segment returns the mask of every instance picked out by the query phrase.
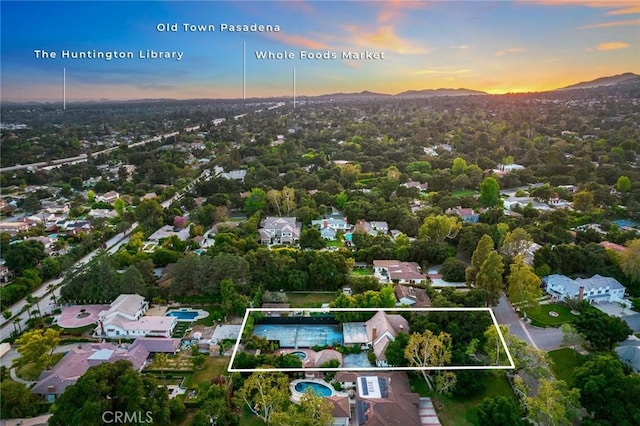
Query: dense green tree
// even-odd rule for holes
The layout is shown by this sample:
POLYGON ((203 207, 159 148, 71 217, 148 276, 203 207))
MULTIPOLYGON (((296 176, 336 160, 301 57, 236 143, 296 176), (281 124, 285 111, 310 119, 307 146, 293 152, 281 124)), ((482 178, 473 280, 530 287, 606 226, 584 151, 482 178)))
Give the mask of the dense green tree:
POLYGON ((603 354, 595 356, 574 371, 574 386, 580 391, 580 404, 593 416, 594 424, 611 425, 623 425, 628 426, 640 424, 640 406, 637 402, 637 396, 640 392, 640 375, 626 375, 623 365, 615 355, 609 354, 603 354))
POLYGON ((0 398, 3 402, 0 405, 0 418, 4 419, 13 418, 23 418, 33 416, 37 414, 37 398, 25 385, 9 380, 3 380, 0 384, 0 398))
POLYGON ((500 397, 490 397, 483 400, 477 408, 478 422, 480 426, 524 426, 529 424, 523 421, 521 410, 517 403, 506 397, 502 396, 500 397))
POLYGON ((150 375, 143 375, 133 369, 129 361, 120 360, 113 363, 105 363, 89 368, 78 380, 75 384, 67 388, 63 394, 57 399, 51 410, 53 414, 49 421, 49 425, 56 426, 65 426, 74 424, 93 425, 101 425, 111 420, 109 417, 103 418, 104 413, 117 411, 130 413, 137 412, 142 413, 143 422, 150 417, 154 424, 166 425, 170 423, 171 407, 166 389, 160 386, 156 378, 150 375))
POLYGON ((267 195, 263 189, 259 188, 253 188, 247 196, 245 203, 245 209, 246 213, 250 216, 257 212, 263 212, 266 207, 267 203, 267 195))
POLYGON ((611 316, 597 309, 589 309, 582 312, 574 321, 575 326, 578 331, 591 345, 595 350, 602 351, 610 350, 618 342, 626 339, 633 332, 624 320, 618 317, 611 316))
POLYGON ((486 177, 482 182, 479 187, 480 194, 479 199, 482 206, 487 207, 494 207, 502 205, 499 197, 500 189, 499 184, 495 178, 491 177, 486 177))
POLYGON ((447 239, 451 239, 455 238, 462 227, 462 224, 458 217, 454 216, 440 215, 435 216, 429 216, 425 218, 419 229, 419 237, 434 242, 443 242, 447 239))
POLYGON ((277 413, 285 411, 289 401, 289 382, 287 376, 279 372, 272 373, 254 372, 245 380, 241 388, 235 392, 234 396, 237 406, 246 407, 266 424, 271 424, 274 417, 277 413))
POLYGON ((44 246, 41 242, 33 240, 27 240, 25 241, 10 245, 8 249, 3 254, 5 261, 5 265, 16 274, 21 274, 26 269, 32 268, 38 265, 39 262, 46 257, 44 250, 44 246))
POLYGON ((635 280, 640 280, 640 239, 633 239, 635 240, 628 241, 626 245, 627 248, 620 255, 620 267, 625 274, 629 277, 635 280))
POLYGON ((136 206, 135 213, 135 218, 147 231, 152 232, 163 226, 164 222, 163 206, 155 199, 145 199, 136 206))
POLYGON ((465 275, 466 267, 467 267, 465 263, 454 257, 450 257, 445 260, 439 272, 443 277, 444 281, 455 282, 464 282, 466 278, 465 275))
POLYGON ((594 196, 593 192, 587 191, 581 191, 574 194, 573 199, 573 208, 578 211, 583 212, 587 212, 592 209, 593 209, 594 205, 594 196))
POLYGON ((535 396, 525 398, 528 409, 528 417, 535 421, 539 425, 549 426, 564 425, 571 425, 576 415, 579 408, 579 391, 576 389, 569 389, 565 382, 560 380, 549 380, 544 378, 539 381, 537 391, 535 396))
POLYGON ((405 333, 399 333, 396 337, 394 341, 390 341, 385 351, 385 355, 388 365, 393 366, 407 366, 408 362, 405 356, 405 349, 409 341, 409 335, 405 333))
POLYGON ((502 274, 504 269, 502 258, 497 252, 492 251, 479 269, 476 281, 476 287, 483 290, 486 296, 486 306, 492 306, 496 304, 500 296, 503 286, 502 274))
POLYGON ((16 340, 15 344, 18 345, 18 351, 22 356, 16 360, 16 365, 24 365, 28 363, 33 363, 49 368, 53 353, 60 340, 60 331, 50 328, 45 329, 35 329, 26 332, 16 340))
POLYGON ((631 180, 626 176, 620 176, 617 181, 616 184, 616 189, 621 192, 629 192, 631 189, 631 180))
MULTIPOLYGON (((452 343, 450 334, 443 332, 435 334, 428 329, 421 333, 412 333, 409 338, 404 354, 405 358, 409 362, 409 366, 422 368, 427 367, 440 367, 448 364, 451 360, 451 351, 452 343)), ((422 369, 420 371, 430 390, 440 390, 435 382, 440 371, 435 373, 436 379, 433 378, 430 371, 422 369)), ((455 375, 453 380, 455 384, 455 375)))
POLYGON ((519 227, 510 232, 507 232, 502 243, 500 251, 503 255, 505 255, 508 262, 510 262, 517 256, 522 256, 526 255, 533 242, 531 235, 527 231, 519 227))
POLYGON ((539 300, 542 296, 541 281, 539 277, 534 273, 532 268, 525 264, 522 256, 517 256, 514 260, 510 267, 510 273, 507 278, 508 288, 507 292, 510 302, 521 307, 526 312, 527 309, 535 309, 539 304, 539 300))
POLYGON ((320 231, 314 228, 310 228, 302 231, 302 235, 300 237, 300 247, 302 248, 321 249, 325 247, 326 243, 321 234, 320 231))
POLYGON ((277 425, 281 424, 283 425, 287 424, 305 426, 325 426, 332 423, 333 419, 331 413, 332 405, 324 398, 308 390, 301 397, 299 403, 290 404, 286 411, 276 412, 273 417, 272 423, 277 425))
POLYGON ((472 286, 476 283, 479 270, 488 257, 490 253, 494 251, 494 242, 490 235, 485 234, 479 240, 473 253, 470 266, 465 270, 466 281, 467 285, 472 286))

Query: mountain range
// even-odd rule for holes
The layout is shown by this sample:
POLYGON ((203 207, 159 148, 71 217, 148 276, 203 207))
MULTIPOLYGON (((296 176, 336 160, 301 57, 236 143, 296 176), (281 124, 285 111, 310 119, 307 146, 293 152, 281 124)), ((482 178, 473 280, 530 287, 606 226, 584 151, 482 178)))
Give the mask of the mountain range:
MULTIPOLYGON (((462 88, 441 88, 439 89, 410 90, 399 93, 395 95, 368 91, 364 91, 355 93, 335 93, 316 96, 301 96, 298 99, 358 99, 389 98, 420 98, 442 96, 456 96, 479 95, 484 95, 488 94, 487 92, 462 88)), ((623 74, 598 78, 590 81, 578 83, 563 87, 554 90, 588 89, 599 87, 621 85, 640 83, 640 75, 629 72, 623 74)))

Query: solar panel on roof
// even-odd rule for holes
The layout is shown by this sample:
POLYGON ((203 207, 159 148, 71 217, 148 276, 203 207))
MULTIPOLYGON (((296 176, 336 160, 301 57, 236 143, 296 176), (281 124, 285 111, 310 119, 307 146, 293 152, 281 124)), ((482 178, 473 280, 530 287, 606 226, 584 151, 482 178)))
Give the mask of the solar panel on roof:
POLYGON ((361 384, 361 392, 362 396, 368 396, 369 393, 368 390, 367 380, 366 377, 362 377, 360 378, 361 384))

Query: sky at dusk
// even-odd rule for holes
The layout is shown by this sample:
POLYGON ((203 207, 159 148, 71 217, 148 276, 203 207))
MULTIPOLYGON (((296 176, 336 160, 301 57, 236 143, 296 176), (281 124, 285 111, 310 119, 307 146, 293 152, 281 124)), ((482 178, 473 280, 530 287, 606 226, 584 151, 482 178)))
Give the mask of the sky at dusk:
POLYGON ((393 94, 408 90, 447 88, 465 88, 497 93, 550 90, 578 82, 628 72, 640 73, 640 1, 573 1, 567 0, 414 2, 410 1, 201 1, 185 2, 131 1, 13 2, 1 1, 1 101, 62 101, 63 89, 67 100, 176 98, 174 99, 292 96, 294 83, 297 96, 366 90, 393 94), (63 53, 120 51, 126 58, 63 58, 63 53), (224 25, 278 25, 279 31, 250 32, 224 30, 224 25), (269 52, 292 55, 294 59, 258 59, 255 52, 269 52), (199 25, 214 31, 185 31, 184 24, 199 25), (36 57, 36 49, 56 54, 55 58, 36 57), (163 52, 168 58, 152 58, 149 51, 163 52), (177 31, 163 31, 163 26, 170 28, 177 23, 177 31), (318 59, 306 59, 311 54, 325 56, 318 59), (355 53, 363 59, 346 59, 355 53))

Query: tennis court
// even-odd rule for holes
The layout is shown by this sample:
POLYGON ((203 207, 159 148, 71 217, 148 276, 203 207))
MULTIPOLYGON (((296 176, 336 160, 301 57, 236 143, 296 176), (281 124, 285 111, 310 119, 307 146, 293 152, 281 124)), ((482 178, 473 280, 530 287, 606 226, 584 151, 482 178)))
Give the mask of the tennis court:
POLYGON ((276 324, 262 324, 255 326, 254 331, 255 335, 266 338, 267 340, 279 342, 280 347, 288 347, 297 348, 301 347, 308 348, 315 346, 331 346, 335 344, 343 345, 343 336, 340 325, 298 325, 292 324, 288 325, 276 324))

